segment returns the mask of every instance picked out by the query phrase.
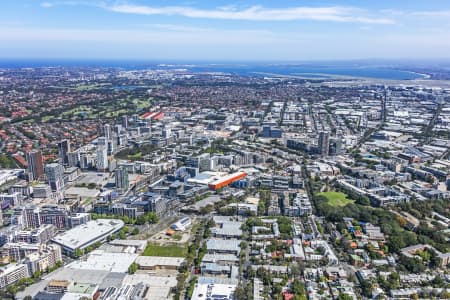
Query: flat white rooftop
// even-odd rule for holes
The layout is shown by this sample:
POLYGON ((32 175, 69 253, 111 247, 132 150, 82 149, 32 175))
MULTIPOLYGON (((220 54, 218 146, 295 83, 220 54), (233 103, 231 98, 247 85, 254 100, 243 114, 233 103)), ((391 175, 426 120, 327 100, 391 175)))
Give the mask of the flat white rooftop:
POLYGON ((124 279, 123 284, 135 285, 142 282, 143 283, 149 285, 149 288, 145 299, 154 300, 160 300, 171 299, 169 298, 171 288, 177 286, 177 280, 175 276, 153 276, 149 274, 143 273, 137 273, 132 275, 126 275, 124 279))
POLYGON ((52 241, 70 250, 73 250, 77 248, 84 248, 95 242, 100 239, 111 234, 116 231, 120 230, 124 225, 124 221, 117 219, 97 219, 78 226, 63 233, 59 234, 53 238, 52 237, 52 241))
POLYGON ((192 300, 220 299, 225 300, 230 300, 234 299, 234 293, 237 285, 227 284, 197 284, 192 295, 192 300))
POLYGON ((72 269, 90 270, 103 271, 123 273, 127 272, 130 265, 135 261, 138 256, 137 254, 128 253, 106 252, 102 250, 95 250, 88 255, 87 259, 83 260, 78 260, 71 263, 66 267, 72 269))
POLYGON ((223 172, 219 172, 205 171, 193 178, 189 178, 187 181, 190 183, 200 184, 203 185, 207 185, 214 181, 215 181, 227 175, 229 173, 223 172))
POLYGON ((139 256, 136 260, 137 264, 143 267, 153 267, 158 266, 173 267, 177 267, 181 265, 184 262, 185 258, 179 257, 169 257, 147 256, 139 256))

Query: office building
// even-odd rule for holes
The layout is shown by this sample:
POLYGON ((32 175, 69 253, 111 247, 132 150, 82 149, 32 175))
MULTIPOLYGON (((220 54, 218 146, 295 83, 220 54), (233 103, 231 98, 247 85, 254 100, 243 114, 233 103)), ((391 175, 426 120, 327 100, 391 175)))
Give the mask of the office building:
POLYGON ((7 204, 10 206, 18 206, 22 205, 23 196, 22 194, 18 192, 13 192, 15 193, 5 194, 0 194, 0 201, 1 203, 6 205, 7 204))
POLYGON ((46 184, 41 184, 33 186, 33 198, 49 198, 52 196, 52 192, 50 186, 46 184))
POLYGON ((338 155, 341 153, 342 149, 342 140, 339 138, 330 138, 329 153, 329 155, 338 155))
POLYGON ((171 128, 167 125, 163 125, 162 132, 162 138, 167 139, 171 136, 171 128))
POLYGON ((107 143, 107 151, 108 155, 114 155, 116 153, 117 149, 117 139, 111 139, 113 140, 108 140, 107 143))
POLYGON ((109 124, 105 124, 104 127, 104 135, 106 139, 107 141, 108 139, 108 141, 112 139, 112 130, 110 125, 109 124))
POLYGON ((47 179, 48 182, 53 192, 54 191, 61 191, 64 187, 64 168, 61 164, 55 163, 50 163, 52 164, 47 164, 45 167, 45 172, 47 179))
POLYGON ((68 228, 73 228, 80 225, 84 224, 90 221, 91 219, 90 214, 88 213, 77 213, 66 217, 68 218, 66 219, 67 225, 68 228))
POLYGON ((121 120, 121 124, 122 128, 127 129, 128 127, 128 116, 124 115, 125 116, 122 116, 121 120))
POLYGON ((56 205, 47 205, 42 207, 41 207, 39 211, 39 219, 41 224, 51 224, 55 226, 56 228, 61 229, 65 228, 67 223, 68 213, 64 207, 60 207, 56 205))
POLYGON ((80 166, 80 153, 77 151, 73 151, 75 152, 68 152, 67 155, 67 162, 68 166, 72 167, 76 167, 80 166))
POLYGON ((29 254, 26 258, 24 263, 25 263, 28 269, 29 274, 33 274, 37 272, 43 273, 48 269, 54 267, 58 262, 62 261, 61 250, 60 246, 55 244, 52 244, 44 246, 40 251, 29 254))
POLYGON ((99 137, 97 140, 97 147, 103 146, 107 146, 108 144, 108 142, 107 138, 103 136, 104 137, 99 137))
POLYGON ((30 175, 30 180, 40 180, 44 174, 44 168, 42 155, 41 151, 35 150, 31 151, 26 154, 26 158, 28 166, 28 170, 30 175))
POLYGON ((115 170, 115 181, 116 189, 122 192, 128 190, 129 184, 129 179, 127 167, 121 166, 115 170))
POLYGON ((58 144, 58 154, 60 161, 61 164, 67 165, 68 163, 68 154, 70 151, 70 141, 66 139, 61 141, 58 144))
POLYGON ((264 125, 262 128, 261 135, 262 137, 267 138, 281 138, 282 136, 282 131, 281 129, 277 127, 273 127, 269 125, 264 125))
POLYGON ((114 132, 115 136, 119 136, 121 132, 122 128, 123 127, 119 124, 116 124, 114 127, 114 132))
POLYGON ((27 269, 26 265, 22 264, 10 264, 5 267, 0 268, 0 288, 4 288, 9 285, 13 284, 20 280, 20 279, 29 277, 28 269, 27 269))
POLYGON ((14 209, 13 213, 12 222, 13 224, 18 225, 24 228, 32 229, 40 227, 41 223, 40 219, 39 210, 36 206, 22 206, 14 209))
POLYGON ((319 133, 318 143, 318 147, 319 153, 320 155, 325 157, 329 155, 330 137, 330 136, 329 132, 325 132, 323 131, 319 133))
POLYGON ((107 146, 99 145, 97 148, 97 170, 102 171, 104 171, 108 169, 108 163, 107 146))
POLYGON ((198 168, 200 172, 211 170, 211 158, 209 153, 205 153, 195 157, 189 157, 186 161, 186 167, 193 168, 198 168))
POLYGON ((167 203, 163 197, 159 194, 154 193, 150 192, 148 192, 143 195, 143 200, 148 203, 148 211, 155 212, 158 216, 162 216, 167 210, 167 203))
POLYGON ((17 242, 21 242, 31 244, 43 244, 47 243, 50 239, 56 235, 57 229, 54 225, 50 224, 43 224, 38 228, 30 230, 23 230, 16 233, 15 240, 17 242))

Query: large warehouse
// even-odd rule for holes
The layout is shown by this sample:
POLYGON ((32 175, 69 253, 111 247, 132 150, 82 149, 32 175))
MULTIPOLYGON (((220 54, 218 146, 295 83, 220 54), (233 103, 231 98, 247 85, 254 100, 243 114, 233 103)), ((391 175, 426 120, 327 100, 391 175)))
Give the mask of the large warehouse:
POLYGON ((221 172, 205 171, 192 178, 190 178, 186 181, 189 183, 199 185, 207 185, 210 190, 217 190, 242 179, 246 177, 248 173, 242 172, 237 172, 229 174, 226 172, 221 172))
POLYGON ((71 255, 77 248, 82 250, 96 243, 105 240, 109 236, 118 231, 124 226, 124 221, 117 219, 99 219, 85 223, 58 235, 50 240, 54 243, 60 245, 64 253, 71 255))
POLYGON ((229 185, 230 184, 246 177, 248 175, 244 172, 237 172, 222 177, 208 184, 209 189, 213 190, 217 190, 229 185))

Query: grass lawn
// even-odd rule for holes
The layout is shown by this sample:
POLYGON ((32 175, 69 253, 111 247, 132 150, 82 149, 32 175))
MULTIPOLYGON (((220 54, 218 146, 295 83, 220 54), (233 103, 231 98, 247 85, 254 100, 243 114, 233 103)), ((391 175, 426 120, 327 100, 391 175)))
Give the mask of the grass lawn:
POLYGON ((186 257, 187 255, 187 248, 186 246, 180 247, 181 246, 171 245, 163 246, 155 244, 149 244, 143 253, 143 256, 152 256, 173 257, 186 257))
POLYGON ((134 99, 133 98, 132 103, 137 106, 138 109, 145 109, 151 107, 151 103, 150 99, 146 100, 134 99))
POLYGON ((335 192, 329 191, 331 192, 326 192, 318 193, 317 195, 323 196, 327 198, 328 200, 328 204, 335 207, 342 207, 348 204, 353 203, 354 203, 354 200, 348 199, 346 195, 346 194, 339 192, 335 192))
POLYGON ((49 121, 55 118, 54 116, 45 116, 41 118, 41 122, 42 122, 44 123, 49 121))
POLYGON ((86 85, 80 84, 82 85, 77 85, 75 88, 75 90, 80 91, 87 91, 95 89, 103 88, 103 87, 111 85, 110 83, 101 83, 99 84, 90 84, 86 85))
POLYGON ((139 152, 133 155, 128 155, 128 159, 132 160, 135 159, 140 159, 142 156, 142 152, 139 152))
POLYGON ((183 235, 180 233, 178 232, 174 234, 170 237, 173 239, 179 241, 183 238, 183 235))

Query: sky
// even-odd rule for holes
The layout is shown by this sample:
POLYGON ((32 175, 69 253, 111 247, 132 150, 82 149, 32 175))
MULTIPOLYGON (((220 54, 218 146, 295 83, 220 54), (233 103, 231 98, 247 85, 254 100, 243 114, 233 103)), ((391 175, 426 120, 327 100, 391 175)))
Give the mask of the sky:
POLYGON ((98 0, 1 0, 0 5, 0 58, 87 59, 181 60, 260 61, 294 61, 372 59, 450 59, 450 0, 445 0, 285 0, 238 0, 234 1, 214 0, 183 0, 132 0, 126 1, 98 0))

